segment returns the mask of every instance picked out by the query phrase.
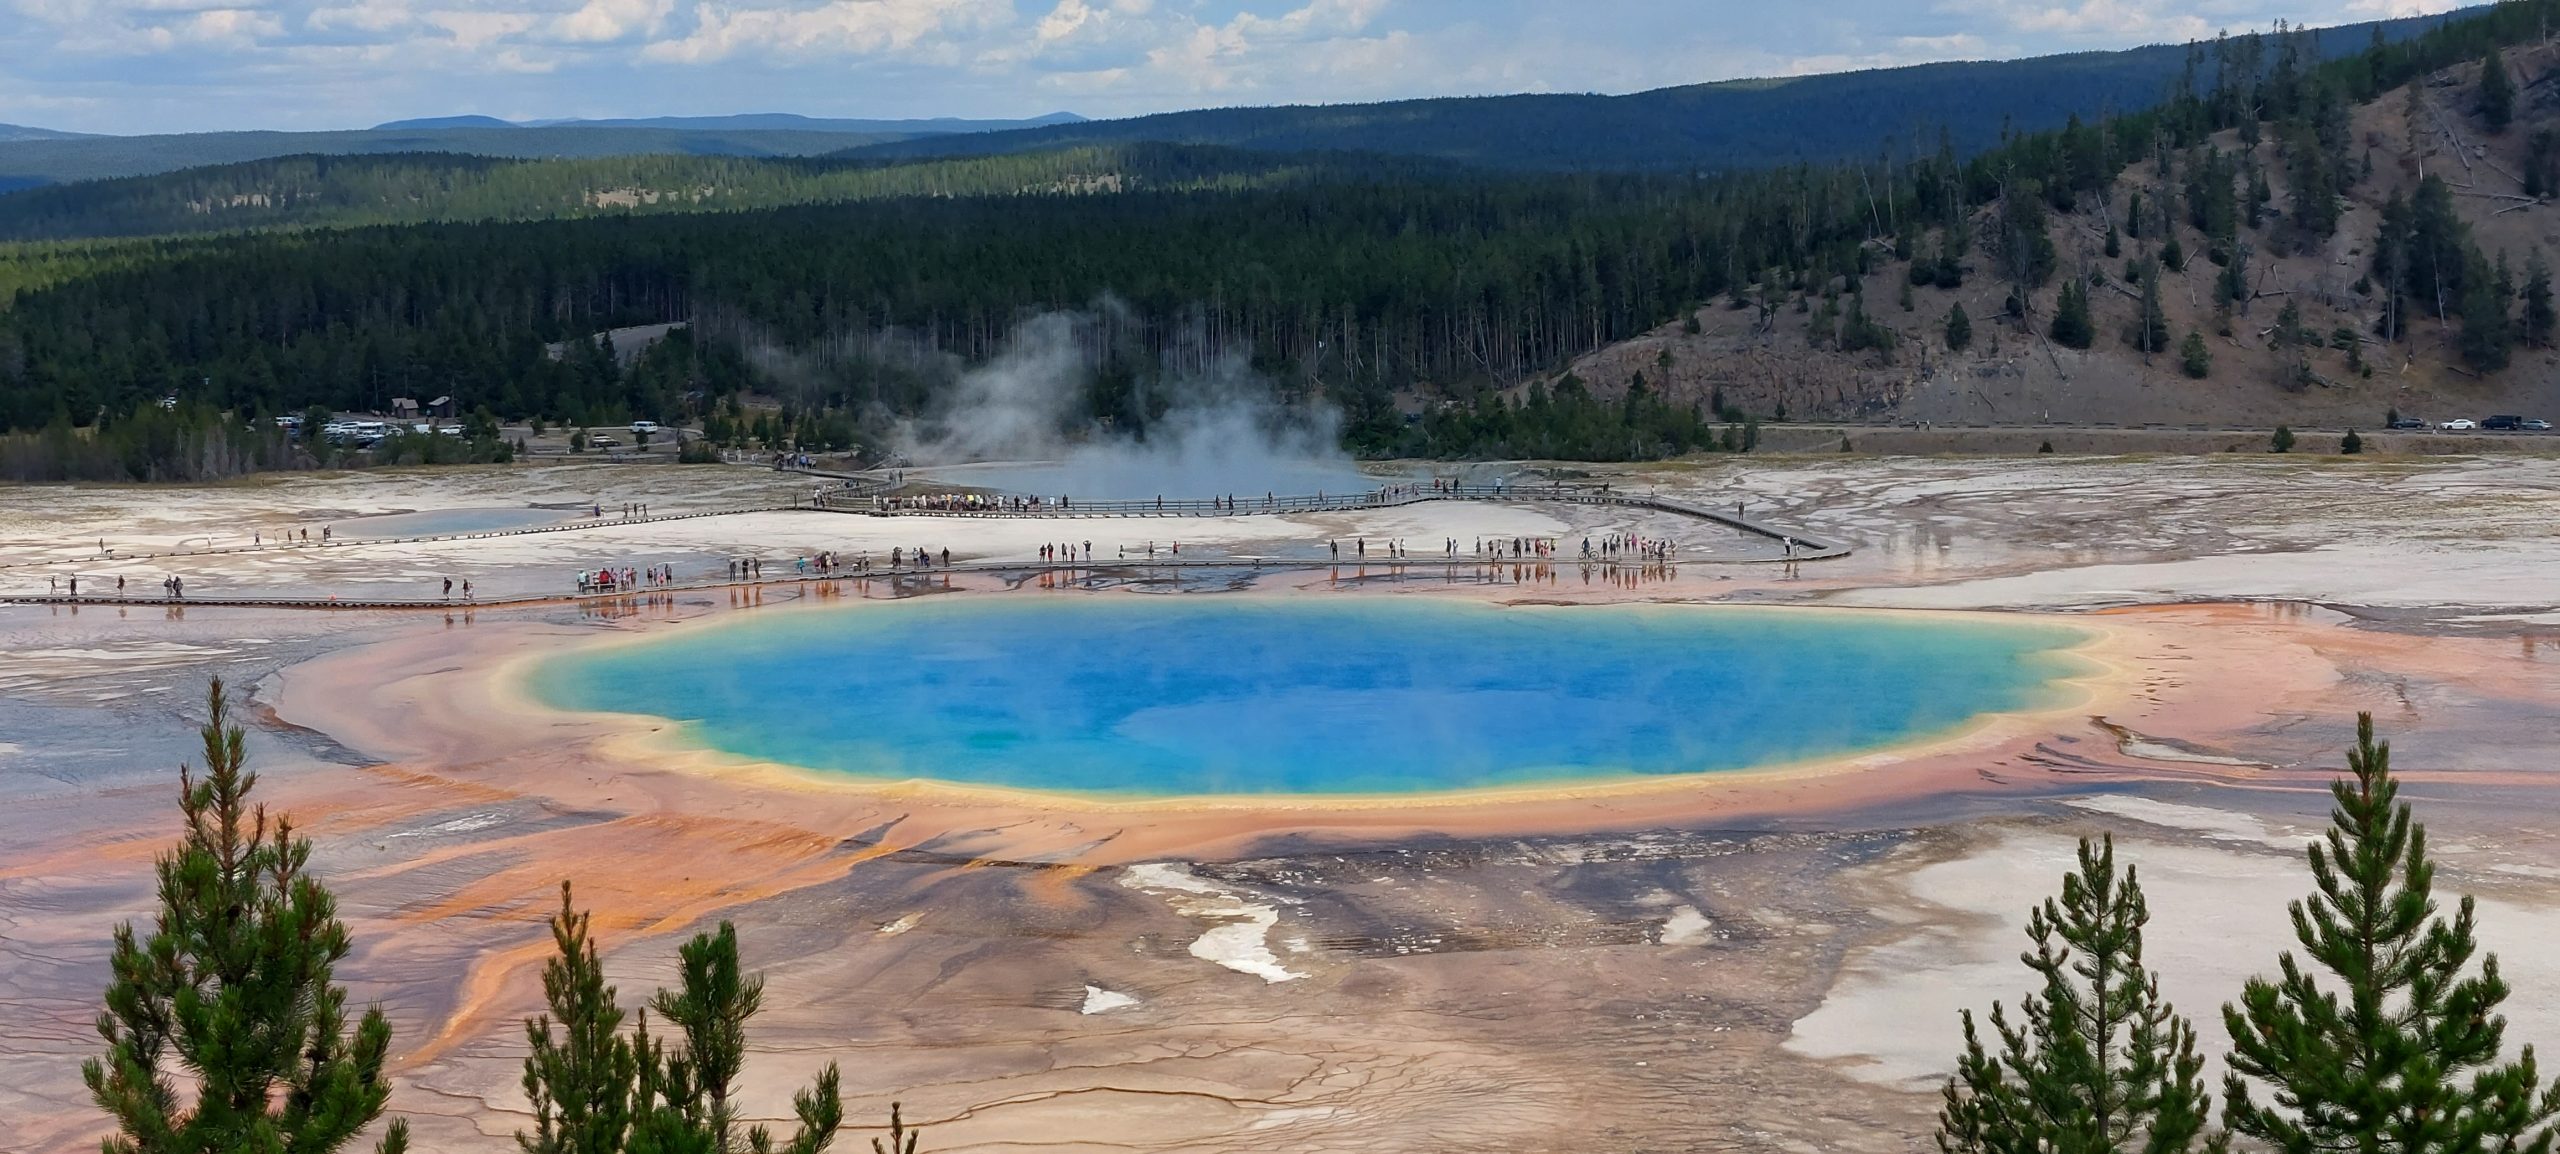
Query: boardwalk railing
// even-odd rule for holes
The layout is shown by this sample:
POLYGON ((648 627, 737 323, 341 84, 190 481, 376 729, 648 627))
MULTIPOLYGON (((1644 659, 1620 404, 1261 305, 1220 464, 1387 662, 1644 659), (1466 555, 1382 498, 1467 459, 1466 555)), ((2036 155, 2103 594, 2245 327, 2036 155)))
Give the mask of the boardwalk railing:
MULTIPOLYGON (((817 511, 887 517, 972 518, 1224 517, 1374 510, 1438 501, 1548 502, 1641 509, 1711 522, 1784 544, 1786 561, 1830 560, 1850 554, 1848 545, 1732 512, 1654 495, 1622 493, 1599 487, 1485 485, 1399 486, 1359 493, 1280 497, 1084 502, 998 500, 980 508, 940 507, 944 500, 882 497, 855 490, 814 492, 806 503, 573 521, 561 524, 435 536, 339 539, 326 545, 293 541, 182 552, 114 555, 63 562, 0 563, 0 568, 70 568, 85 563, 202 557, 284 549, 338 549, 364 545, 495 538, 757 513, 817 511)), ((0 601, 28 604, 306 607, 311 608, 462 608, 619 598, 702 589, 836 579, 957 573, 1144 568, 1339 568, 1340 559, 1231 557, 1207 560, 974 561, 954 565, 786 575, 771 579, 693 582, 621 591, 523 595, 476 600, 314 597, 309 595, 168 597, 105 595, 0 595, 0 601)), ((1380 568, 1509 564, 1517 557, 1427 557, 1365 561, 1380 568)), ((1577 558, 1559 556, 1538 559, 1545 564, 1574 564, 1577 558)))
POLYGON ((823 492, 813 497, 814 506, 831 511, 882 516, 977 517, 989 518, 1222 517, 1361 511, 1439 501, 1549 502, 1636 508, 1703 520, 1794 546, 1789 556, 1796 560, 1828 560, 1849 554, 1848 545, 1732 512, 1654 495, 1624 493, 1601 487, 1550 485, 1530 486, 1498 485, 1400 486, 1349 494, 1115 501, 991 498, 978 506, 956 498, 897 498, 871 494, 823 492))

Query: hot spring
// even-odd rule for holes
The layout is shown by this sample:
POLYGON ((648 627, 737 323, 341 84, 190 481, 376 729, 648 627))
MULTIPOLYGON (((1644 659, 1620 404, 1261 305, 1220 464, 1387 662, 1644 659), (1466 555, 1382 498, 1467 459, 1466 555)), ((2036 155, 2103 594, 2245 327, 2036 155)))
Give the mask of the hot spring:
POLYGON ((921 779, 1035 790, 1138 796, 1409 793, 1728 771, 1850 754, 1945 733, 1983 714, 2051 707, 2081 663, 2067 653, 2087 635, 2061 626, 1904 615, 1669 606, 1506 607, 1410 598, 984 598, 953 595, 760 616, 547 659, 531 673, 534 694, 554 707, 676 720, 688 741, 711 750, 865 780, 921 779))

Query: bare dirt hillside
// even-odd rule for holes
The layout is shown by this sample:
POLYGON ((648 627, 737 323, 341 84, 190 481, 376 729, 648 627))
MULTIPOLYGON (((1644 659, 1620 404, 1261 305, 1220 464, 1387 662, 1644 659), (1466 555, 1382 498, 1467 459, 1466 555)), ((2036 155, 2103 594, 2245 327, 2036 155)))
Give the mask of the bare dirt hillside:
MULTIPOLYGON (((2378 427, 2389 413, 2434 420, 2508 413, 2560 419, 2560 354, 2546 344, 2519 343, 2507 368, 2484 376, 2464 366, 2453 319, 2413 318, 2410 341, 2386 344, 2374 337, 2385 295, 2366 282, 2384 203, 2434 173, 2451 187, 2457 210, 2483 254, 2507 256, 2519 282, 2532 253, 2560 263, 2560 203, 2525 195, 2526 163, 2535 134, 2560 128, 2560 46, 2513 48, 2503 58, 2517 88, 2514 123, 2493 135, 2476 112, 2477 63, 2439 73, 2353 111, 2352 138, 2371 169, 2348 191, 2335 235, 2306 244, 2284 219, 2291 189, 2273 128, 2251 149, 2270 186, 2259 225, 2241 228, 2252 295, 2223 318, 2214 298, 2222 268, 2205 258, 2206 239, 2185 220, 2176 225, 2188 261, 2161 280, 2173 347, 2147 358, 2126 337, 2138 316, 2140 295, 2126 283, 2127 262, 2157 253, 2159 227, 2105 255, 2106 238, 2137 194, 2149 204, 2184 178, 2146 162, 2123 171, 2107 194, 2052 217, 2049 232, 2058 256, 2056 275, 2030 295, 2025 319, 2003 315, 2010 287, 2000 272, 1998 205, 1977 212, 1962 287, 1906 287, 1909 267, 1880 242, 1861 294, 1867 314, 1895 333, 1891 350, 1843 352, 1807 338, 1826 297, 1784 293, 1775 312, 1720 299, 1683 321, 1583 357, 1570 370, 1602 395, 1617 395, 1635 375, 1679 400, 1721 398, 1752 413, 1803 419, 1952 423, 2378 427), (2063 283, 2087 276, 2097 340, 2087 351, 2059 347, 2045 335, 2063 283), (2308 353, 2309 380, 2289 371, 2271 332, 2286 301, 2299 305, 2305 330, 2325 346, 2308 353), (2204 335, 2212 360, 2205 380, 2183 374, 2177 344, 2191 331, 2204 335), (1959 302, 1973 322, 1970 348, 1950 351, 1944 321, 1959 302)), ((2243 151, 2229 132, 2215 142, 2226 153, 2243 151)))

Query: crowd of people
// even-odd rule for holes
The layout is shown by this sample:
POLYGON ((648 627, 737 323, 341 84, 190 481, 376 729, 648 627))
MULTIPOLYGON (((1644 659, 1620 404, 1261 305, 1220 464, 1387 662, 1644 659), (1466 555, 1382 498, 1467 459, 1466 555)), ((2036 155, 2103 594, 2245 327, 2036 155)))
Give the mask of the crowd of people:
POLYGON ((1595 541, 1586 536, 1581 543, 1581 559, 1585 561, 1604 561, 1635 560, 1647 563, 1665 563, 1671 559, 1673 544, 1666 540, 1648 538, 1633 534, 1607 534, 1595 541))

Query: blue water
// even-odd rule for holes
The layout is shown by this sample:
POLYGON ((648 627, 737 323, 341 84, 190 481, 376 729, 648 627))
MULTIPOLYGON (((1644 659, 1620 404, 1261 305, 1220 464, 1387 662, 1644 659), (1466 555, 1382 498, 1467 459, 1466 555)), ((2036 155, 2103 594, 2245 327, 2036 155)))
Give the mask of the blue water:
POLYGON ((518 507, 437 510, 356 518, 335 523, 334 535, 353 537, 414 537, 493 532, 555 524, 577 515, 568 511, 518 507))
POLYGON ((1902 616, 1658 606, 1502 607, 1411 598, 1284 600, 1252 598, 1037 600, 937 597, 767 616, 549 660, 534 673, 535 692, 556 707, 671 717, 700 745, 748 757, 872 779, 918 778, 1044 790, 1151 795, 1404 792, 1738 769, 1873 748, 1955 727, 1978 713, 2039 707, 2077 664, 2063 652, 2082 636, 2061 627, 1902 616))

